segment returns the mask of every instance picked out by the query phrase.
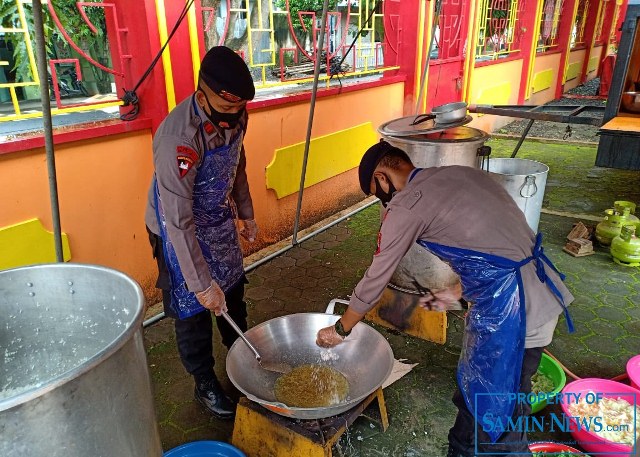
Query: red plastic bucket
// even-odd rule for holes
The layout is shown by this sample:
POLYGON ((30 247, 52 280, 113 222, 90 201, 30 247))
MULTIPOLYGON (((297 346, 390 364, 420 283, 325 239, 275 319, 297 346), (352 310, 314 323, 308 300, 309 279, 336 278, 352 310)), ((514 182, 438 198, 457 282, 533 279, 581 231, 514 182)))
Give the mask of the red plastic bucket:
POLYGON ((564 444, 551 442, 538 442, 534 443, 529 443, 529 449, 533 452, 543 452, 554 453, 569 452, 576 455, 581 456, 585 455, 580 451, 574 448, 564 444))

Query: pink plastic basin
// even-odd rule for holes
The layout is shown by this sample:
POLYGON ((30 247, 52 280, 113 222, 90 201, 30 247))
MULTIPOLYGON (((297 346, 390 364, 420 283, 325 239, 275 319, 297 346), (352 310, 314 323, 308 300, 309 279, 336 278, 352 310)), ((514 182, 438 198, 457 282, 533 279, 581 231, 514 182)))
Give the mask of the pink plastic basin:
POLYGON ((633 357, 627 362, 626 369, 630 382, 632 388, 640 389, 640 355, 638 355, 633 357))
MULTIPOLYGON (((618 399, 622 398, 632 405, 637 405, 640 401, 640 390, 634 389, 628 385, 606 379, 594 378, 586 378, 569 383, 566 385, 562 392, 564 398, 568 398, 566 394, 582 393, 582 399, 587 392, 591 391, 602 396, 607 398, 618 399)), ((605 439, 594 433, 583 428, 578 429, 575 419, 570 419, 571 423, 571 433, 578 444, 589 453, 598 454, 599 457, 621 457, 625 455, 633 455, 634 448, 631 446, 615 443, 605 439)), ((566 417, 570 417, 569 406, 568 402, 562 402, 561 406, 566 417)), ((571 400, 571 405, 575 404, 575 401, 571 400)), ((629 424, 631 428, 634 424, 629 424)))

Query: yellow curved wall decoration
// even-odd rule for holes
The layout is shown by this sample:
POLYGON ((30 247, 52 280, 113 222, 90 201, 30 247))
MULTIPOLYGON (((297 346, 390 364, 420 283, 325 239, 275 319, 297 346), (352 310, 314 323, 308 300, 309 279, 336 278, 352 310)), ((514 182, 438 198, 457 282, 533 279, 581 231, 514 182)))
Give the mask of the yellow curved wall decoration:
POLYGON ((535 73, 533 80, 532 92, 536 93, 546 89, 551 88, 555 74, 553 69, 548 69, 543 71, 535 73))
POLYGON ((508 104, 511 96, 512 88, 511 82, 507 81, 500 84, 485 87, 479 91, 479 95, 475 102, 477 104, 502 105, 508 104))
MULTIPOLYGON (((379 139, 370 121, 353 127, 330 134, 311 139, 306 173, 305 188, 338 175, 358 166, 361 158, 365 151, 379 139)), ((274 190, 278 199, 296 193, 299 189, 305 143, 301 142, 282 148, 276 149, 272 160, 266 168, 266 188, 274 190)))
POLYGON ((566 71, 565 76, 565 81, 569 81, 578 77, 581 71, 582 67, 582 61, 578 61, 580 62, 574 62, 569 64, 566 71))
MULTIPOLYGON (((56 258, 53 233, 45 229, 39 219, 36 218, 6 227, 0 227, 0 266, 0 270, 22 266, 35 264, 56 262, 56 258)), ((68 237, 65 233, 62 233, 63 257, 66 262, 71 259, 68 237)))

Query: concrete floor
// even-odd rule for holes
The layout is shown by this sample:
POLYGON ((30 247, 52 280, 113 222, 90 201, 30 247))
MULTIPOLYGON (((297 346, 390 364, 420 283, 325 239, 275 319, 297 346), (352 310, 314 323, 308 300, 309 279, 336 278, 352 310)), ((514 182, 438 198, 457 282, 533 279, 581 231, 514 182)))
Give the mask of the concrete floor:
MULTIPOLYGON (((609 378, 624 372, 626 361, 640 350, 640 269, 621 266, 613 262, 605 249, 598 247, 595 255, 576 259, 562 252, 565 238, 575 221, 582 220, 588 225, 616 200, 623 199, 640 203, 639 172, 594 168, 596 147, 562 143, 526 142, 518 156, 544 162, 550 167, 540 227, 545 236, 545 252, 567 276, 566 282, 576 297, 571 309, 577 332, 570 335, 562 318, 556 330, 555 339, 548 349, 578 376, 609 378)), ((454 375, 459 353, 463 324, 461 318, 451 315, 449 319, 446 344, 439 345, 376 327, 388 339, 396 358, 419 364, 409 374, 384 390, 391 425, 386 433, 381 433, 371 420, 363 417, 357 420, 336 446, 335 453, 353 456, 442 456, 446 453, 448 430, 453 422, 456 411, 450 400, 455 384, 454 375)), ((246 298, 248 303, 250 327, 277 316, 298 312, 323 311, 331 298, 346 298, 369 264, 374 248, 379 222, 378 208, 374 205, 250 272, 246 298)), ((149 366, 152 374, 157 416, 164 449, 168 450, 182 443, 203 439, 230 441, 233 423, 214 420, 193 400, 193 384, 180 363, 175 346, 172 321, 165 319, 145 330, 149 366)), ((224 364, 225 351, 215 335, 216 370, 229 392, 234 390, 225 375, 224 364)), ((492 140, 493 157, 507 157, 516 143, 508 140, 492 140)), ((531 436, 535 440, 549 439, 562 440, 571 437, 546 433, 531 436)), ((546 414, 560 407, 550 406, 538 414, 546 414)), ((371 407, 367 415, 376 416, 371 407)))

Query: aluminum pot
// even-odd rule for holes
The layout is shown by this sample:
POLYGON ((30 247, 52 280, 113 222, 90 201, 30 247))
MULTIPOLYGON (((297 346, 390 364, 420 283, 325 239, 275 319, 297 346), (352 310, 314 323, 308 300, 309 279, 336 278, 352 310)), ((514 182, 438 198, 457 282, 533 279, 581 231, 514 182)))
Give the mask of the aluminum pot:
POLYGON ((51 457, 123 456, 161 457, 162 450, 158 432, 142 334, 144 299, 140 287, 123 273, 99 266, 58 263, 0 271, 0 345, 4 350, 4 356, 0 356, 0 456, 6 457, 46 456, 51 457))
POLYGON ((345 375, 349 383, 349 394, 344 402, 328 407, 307 408, 291 407, 277 401, 274 392, 274 383, 281 374, 262 369, 256 359, 253 353, 243 341, 237 340, 229 350, 226 363, 227 374, 235 386, 251 400, 278 414, 288 417, 300 419, 317 419, 340 414, 352 408, 381 386, 391 372, 394 362, 393 353, 386 339, 378 332, 369 326, 361 322, 354 327, 351 334, 345 342, 331 349, 325 349, 316 345, 316 333, 322 328, 335 324, 340 317, 332 314, 312 313, 299 313, 271 319, 248 330, 245 335, 260 353, 263 360, 290 365, 294 367, 305 364, 319 364, 331 366, 345 375))
MULTIPOLYGON (((406 152, 415 166, 423 168, 453 165, 471 166, 475 168, 479 167, 478 156, 487 152, 488 148, 483 145, 490 138, 486 133, 480 130, 468 127, 456 127, 437 133, 399 137, 385 136, 385 140, 406 152)), ((415 243, 403 258, 396 269, 390 281, 390 286, 399 290, 410 293, 419 293, 413 281, 431 289, 439 289, 451 286, 459 282, 459 278, 448 265, 419 245, 415 243)))
POLYGON ((532 160, 515 158, 499 158, 490 160, 483 169, 488 170, 492 179, 501 185, 512 198, 524 214, 528 224, 534 233, 537 233, 538 229, 549 168, 546 164, 532 160))

